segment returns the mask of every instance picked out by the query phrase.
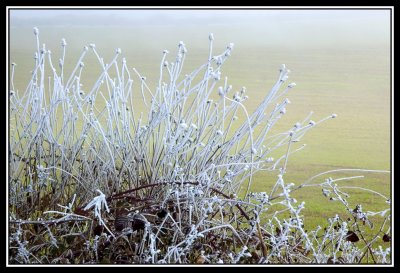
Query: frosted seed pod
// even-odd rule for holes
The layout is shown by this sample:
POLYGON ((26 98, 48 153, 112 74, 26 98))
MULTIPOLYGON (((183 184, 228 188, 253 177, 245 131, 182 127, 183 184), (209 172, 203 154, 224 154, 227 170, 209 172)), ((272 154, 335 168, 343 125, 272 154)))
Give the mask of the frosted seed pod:
POLYGON ((296 83, 290 83, 288 86, 288 88, 292 88, 296 86, 296 83))
POLYGON ((337 114, 332 114, 331 116, 332 118, 336 118, 337 116, 337 114))
POLYGON ((237 116, 233 116, 233 119, 234 121, 238 119, 238 117, 237 116))
POLYGON ((234 43, 229 43, 227 47, 227 49, 232 50, 234 46, 234 43))
POLYGON ((281 64, 280 69, 280 71, 284 71, 286 68, 285 64, 281 64))
POLYGON ((241 98, 238 94, 237 96, 235 96, 234 100, 238 102, 242 101, 243 100, 242 97, 241 98))
POLYGON ((117 48, 116 50, 116 54, 121 54, 121 52, 122 52, 120 48, 117 48))
POLYGON ((163 54, 168 54, 170 52, 167 50, 163 50, 163 54))
POLYGON ((219 71, 213 74, 214 76, 214 80, 219 81, 221 78, 221 72, 219 71))
POLYGON ((219 56, 217 57, 216 57, 215 61, 216 59, 216 64, 219 65, 223 64, 222 63, 222 58, 219 56))
POLYGON ((189 126, 185 123, 180 123, 180 125, 183 129, 187 129, 188 127, 189 126))
POLYGON ((123 64, 126 64, 126 58, 123 58, 122 61, 123 64))
POLYGON ((205 144, 202 142, 198 144, 202 147, 205 147, 205 144))
POLYGON ((84 66, 84 62, 80 62, 79 65, 82 69, 84 66))
POLYGON ((67 45, 66 39, 64 38, 62 38, 61 41, 61 46, 64 47, 67 45))
POLYGON ((280 111, 281 114, 285 114, 286 112, 286 108, 282 108, 280 111))
POLYGON ((15 93, 15 91, 11 90, 10 91, 10 96, 13 96, 15 93))
POLYGON ((210 33, 209 36, 209 40, 212 41, 214 40, 214 36, 213 33, 210 33))
POLYGON ((144 76, 142 76, 141 79, 142 81, 146 81, 146 77, 144 76))
POLYGON ((36 27, 33 28, 34 35, 38 35, 39 33, 39 29, 36 27))
POLYGON ((168 61, 165 61, 163 65, 165 66, 163 67, 167 67, 168 65, 168 61))
POLYGON ((193 123, 191 123, 191 127, 196 130, 199 128, 193 123))
POLYGON ((312 126, 314 126, 316 124, 315 121, 311 120, 310 120, 309 124, 312 126))
POLYGON ((322 192, 325 197, 329 197, 330 193, 330 190, 326 189, 322 189, 322 192))
POLYGON ((223 134, 224 133, 220 130, 217 130, 216 133, 217 135, 222 136, 223 134))
POLYGON ((286 75, 283 77, 282 77, 281 81, 283 82, 287 80, 288 78, 288 76, 286 75))
POLYGON ((86 46, 84 46, 84 51, 88 51, 89 48, 86 46))
POLYGON ((272 157, 270 157, 266 159, 266 163, 267 161, 269 163, 274 161, 274 158, 272 157))
POLYGON ((289 99, 287 97, 284 101, 285 104, 290 104, 291 103, 289 99))
POLYGON ((256 154, 257 152, 258 151, 254 148, 251 149, 252 154, 256 154))
POLYGON ((296 128, 300 128, 301 126, 302 125, 298 122, 293 126, 296 128))
POLYGON ((184 42, 182 41, 180 41, 178 45, 179 47, 184 46, 184 42))

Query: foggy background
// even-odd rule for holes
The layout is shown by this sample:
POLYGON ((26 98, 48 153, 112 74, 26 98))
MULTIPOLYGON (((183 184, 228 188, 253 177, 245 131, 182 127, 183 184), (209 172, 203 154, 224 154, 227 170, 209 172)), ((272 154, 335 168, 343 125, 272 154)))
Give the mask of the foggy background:
MULTIPOLYGON (((390 30, 389 10, 123 10, 10 10, 10 28, 36 25, 38 28, 51 25, 60 29, 79 27, 102 27, 106 29, 111 26, 128 27, 144 27, 144 33, 138 35, 137 40, 143 42, 150 46, 156 46, 161 34, 164 43, 184 39, 194 44, 204 40, 209 32, 214 32, 217 40, 234 40, 238 46, 248 46, 256 43, 260 45, 274 45, 278 44, 283 47, 308 47, 327 46, 376 45, 387 44, 390 30), (173 31, 165 31, 173 27, 173 31), (189 31, 196 28, 195 32, 189 31)), ((111 32, 104 32, 111 39, 116 41, 123 41, 125 37, 119 37, 111 32)), ((93 38, 89 34, 88 39, 93 38)))

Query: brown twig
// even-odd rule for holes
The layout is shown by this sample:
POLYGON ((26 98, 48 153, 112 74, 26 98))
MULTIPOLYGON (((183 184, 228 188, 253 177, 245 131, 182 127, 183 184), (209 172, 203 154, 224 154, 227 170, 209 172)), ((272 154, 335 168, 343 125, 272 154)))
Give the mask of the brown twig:
MULTIPOLYGON (((250 220, 250 218, 246 213, 240 206, 239 204, 234 205, 236 206, 244 217, 248 220, 250 220)), ((223 196, 227 199, 230 199, 230 197, 219 190, 214 188, 211 188, 211 190, 217 193, 222 195, 223 196)))
MULTIPOLYGON (((183 182, 177 181, 173 181, 171 182, 162 182, 149 184, 140 186, 136 188, 124 191, 110 196, 106 198, 107 202, 112 201, 110 200, 120 199, 126 197, 130 197, 125 195, 127 194, 147 188, 171 184, 179 184, 188 185, 186 184, 193 185, 199 185, 199 182, 191 182, 187 181, 183 182)), ((250 220, 250 218, 247 214, 241 207, 239 204, 234 205, 238 208, 242 215, 243 216, 248 220, 250 220)), ((227 199, 231 199, 230 197, 219 190, 214 188, 209 188, 213 191, 221 195, 227 199)), ((85 206, 87 205, 83 205, 82 208, 85 206)))
POLYGON ((263 240, 261 231, 259 223, 257 222, 256 224, 258 236, 261 244, 263 254, 264 258, 267 258, 268 255, 266 246, 265 245, 264 240, 263 240))

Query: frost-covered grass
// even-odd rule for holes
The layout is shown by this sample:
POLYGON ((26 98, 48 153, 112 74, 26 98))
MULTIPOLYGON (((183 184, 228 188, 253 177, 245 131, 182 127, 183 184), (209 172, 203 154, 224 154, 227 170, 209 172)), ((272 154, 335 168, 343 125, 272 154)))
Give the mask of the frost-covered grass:
POLYGON ((128 65, 119 47, 109 63, 100 57, 94 44, 85 46, 75 67, 70 74, 64 71, 67 41, 61 40, 62 55, 58 62, 53 61, 51 53, 39 40, 39 31, 35 28, 37 49, 32 77, 25 92, 16 92, 13 81, 15 65, 11 65, 10 103, 9 204, 11 229, 10 262, 17 263, 325 263, 390 262, 390 250, 375 245, 386 233, 390 234, 388 197, 373 191, 388 208, 375 212, 366 212, 348 201, 347 187, 340 181, 357 178, 370 170, 345 170, 355 173, 351 177, 319 179, 318 175, 304 182, 285 183, 289 156, 303 149, 302 138, 310 130, 336 114, 315 121, 310 114, 279 133, 273 132, 273 127, 285 113, 290 101, 284 96, 296 85, 288 81, 289 71, 284 64, 280 67, 277 81, 252 112, 246 109, 247 93, 246 88, 235 89, 221 73, 221 68, 232 52, 234 44, 229 44, 223 52, 213 53, 213 34, 209 35, 209 53, 204 64, 187 75, 183 66, 187 52, 184 42, 179 42, 175 58, 166 50, 162 52, 158 83, 153 90, 147 83, 146 77, 128 65), (312 231, 305 230, 303 210, 307 203, 293 198, 292 191, 305 191, 311 187, 319 187, 326 198, 342 204, 342 210, 331 215, 312 231), (94 85, 86 88, 81 82, 85 75, 85 58, 89 53, 96 57, 101 71, 94 85), (276 171, 280 174, 269 183, 271 187, 260 192, 250 192, 255 173, 276 171), (376 214, 383 216, 382 226, 366 238, 365 229, 373 224, 368 217, 376 214), (148 112, 136 112, 134 105, 138 100, 148 112))

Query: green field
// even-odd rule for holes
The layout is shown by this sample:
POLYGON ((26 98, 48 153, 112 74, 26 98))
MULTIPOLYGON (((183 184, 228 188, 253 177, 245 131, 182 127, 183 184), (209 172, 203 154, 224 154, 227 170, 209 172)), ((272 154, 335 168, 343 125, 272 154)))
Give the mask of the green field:
MULTIPOLYGON (((336 21, 334 16, 316 21, 295 19, 286 20, 284 16, 260 19, 253 23, 249 19, 239 23, 245 16, 239 17, 233 22, 202 24, 168 23, 136 20, 132 25, 113 25, 113 21, 100 25, 92 25, 85 21, 80 24, 59 24, 48 21, 11 20, 9 47, 10 61, 17 63, 15 81, 16 89, 22 92, 26 87, 33 64, 33 53, 35 49, 35 38, 32 32, 33 25, 39 27, 41 40, 52 53, 56 64, 61 52, 60 40, 66 38, 68 45, 66 58, 70 69, 77 59, 84 45, 94 43, 106 62, 114 56, 115 48, 120 47, 129 67, 134 67, 147 77, 150 86, 154 87, 158 79, 159 64, 163 49, 169 49, 172 62, 179 40, 184 41, 188 50, 184 74, 206 61, 208 49, 208 32, 214 32, 216 54, 222 51, 229 42, 235 42, 233 54, 223 68, 223 76, 228 76, 229 83, 236 89, 246 86, 249 99, 246 104, 250 112, 266 94, 277 78, 280 64, 284 63, 292 71, 289 80, 298 84, 287 96, 291 102, 283 119, 275 127, 276 131, 287 129, 296 122, 305 118, 310 111, 314 111, 313 120, 318 120, 335 112, 339 118, 325 122, 307 134, 301 142, 307 144, 306 148, 289 159, 286 181, 299 184, 317 173, 342 168, 356 168, 380 170, 390 170, 390 62, 389 19, 388 12, 367 20, 363 16, 347 18, 345 14, 336 21)), ((327 200, 321 193, 321 188, 305 188, 294 195, 300 200, 306 200, 306 224, 311 227, 321 224, 321 219, 334 216, 337 211, 338 204, 327 200)), ((338 182, 372 189, 390 196, 390 175, 369 173, 362 179, 338 182)), ((364 210, 377 211, 385 205, 382 199, 370 193, 351 190, 350 205, 364 203, 364 210)), ((90 53, 85 63, 84 88, 89 89, 100 71, 95 59, 90 53)), ((257 173, 252 191, 268 191, 275 181, 277 173, 257 173)), ((359 175, 361 173, 340 173, 331 176, 359 175)))

